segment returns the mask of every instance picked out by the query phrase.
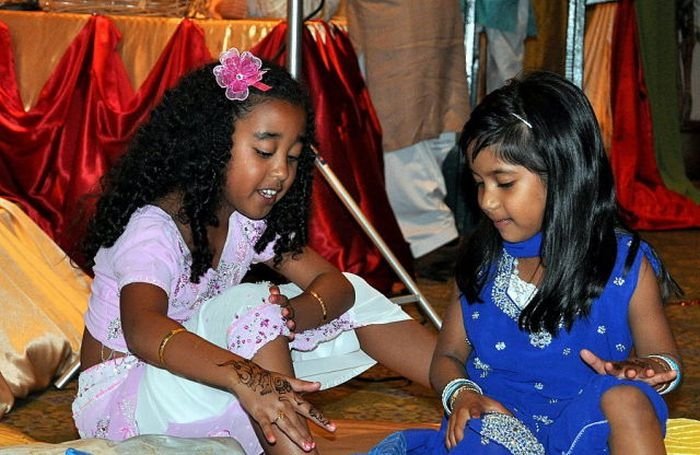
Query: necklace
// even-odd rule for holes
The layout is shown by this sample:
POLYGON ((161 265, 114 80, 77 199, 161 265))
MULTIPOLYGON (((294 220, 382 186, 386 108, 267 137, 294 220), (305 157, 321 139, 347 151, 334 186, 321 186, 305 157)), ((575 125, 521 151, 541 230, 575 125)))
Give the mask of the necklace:
POLYGON ((538 259, 537 265, 527 281, 523 280, 519 275, 518 264, 519 260, 515 257, 511 275, 506 293, 515 304, 522 310, 527 306, 537 292, 537 286, 532 282, 541 265, 541 259, 538 259))

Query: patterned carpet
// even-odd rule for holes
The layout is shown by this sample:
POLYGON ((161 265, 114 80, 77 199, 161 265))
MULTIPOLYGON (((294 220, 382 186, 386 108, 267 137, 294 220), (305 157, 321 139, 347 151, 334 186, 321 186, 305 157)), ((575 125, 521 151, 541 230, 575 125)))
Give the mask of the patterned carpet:
MULTIPOLYGON (((680 417, 700 419, 700 303, 700 230, 644 233, 643 237, 655 246, 669 269, 686 293, 683 299, 668 304, 667 311, 685 363, 685 378, 681 389, 667 396, 671 417, 676 418, 680 417)), ((369 420, 409 423, 437 422, 441 415, 441 407, 433 392, 399 377, 392 372, 377 365, 358 378, 334 389, 316 394, 309 399, 317 405, 332 419, 369 420)), ((70 414, 70 406, 76 387, 76 381, 71 381, 64 390, 51 389, 18 402, 15 409, 3 419, 2 423, 19 430, 37 440, 56 443, 77 438, 70 414)), ((453 294, 454 283, 450 281, 443 283, 418 278, 417 284, 434 309, 441 314, 453 294)), ((407 310, 416 317, 421 318, 420 311, 408 305, 407 310)))

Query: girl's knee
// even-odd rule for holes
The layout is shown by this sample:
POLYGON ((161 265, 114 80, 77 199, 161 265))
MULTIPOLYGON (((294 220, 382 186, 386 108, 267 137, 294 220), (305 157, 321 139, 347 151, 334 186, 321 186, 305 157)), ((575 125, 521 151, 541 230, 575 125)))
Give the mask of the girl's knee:
POLYGON ((614 387, 606 391, 601 398, 601 405, 605 411, 606 408, 628 408, 632 407, 635 409, 645 406, 651 406, 651 404, 645 393, 640 388, 629 385, 619 385, 621 386, 614 387))
POLYGON ((640 388, 629 385, 621 385, 610 389, 604 393, 601 399, 601 408, 605 416, 612 424, 616 421, 621 419, 630 423, 634 420, 650 423, 658 421, 653 405, 644 392, 640 388), (634 416, 640 417, 638 419, 631 418, 634 416))

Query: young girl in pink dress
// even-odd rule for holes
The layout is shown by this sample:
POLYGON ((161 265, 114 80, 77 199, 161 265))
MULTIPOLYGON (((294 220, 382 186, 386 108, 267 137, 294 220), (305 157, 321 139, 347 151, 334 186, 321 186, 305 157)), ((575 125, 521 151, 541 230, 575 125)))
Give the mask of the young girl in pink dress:
POLYGON ((163 97, 120 162, 107 176, 83 245, 95 275, 85 322, 78 395, 73 405, 74 418, 81 436, 119 440, 142 434, 164 434, 183 437, 232 437, 249 453, 291 454, 316 451, 306 420, 333 432, 334 426, 300 394, 336 385, 369 368, 376 360, 427 386, 429 360, 435 344, 435 336, 358 277, 340 272, 306 246, 313 163, 314 119, 304 88, 281 68, 262 62, 250 53, 232 49, 222 54, 219 65, 210 64, 188 75, 163 97), (291 282, 285 285, 240 284, 245 274, 254 263, 264 263, 291 282))

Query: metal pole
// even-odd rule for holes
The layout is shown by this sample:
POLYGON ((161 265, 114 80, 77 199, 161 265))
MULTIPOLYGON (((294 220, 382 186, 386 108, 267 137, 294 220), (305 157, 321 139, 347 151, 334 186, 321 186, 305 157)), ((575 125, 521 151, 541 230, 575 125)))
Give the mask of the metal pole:
POLYGON ((479 41, 475 19, 476 17, 475 0, 466 0, 464 3, 464 30, 465 66, 467 87, 470 92, 470 99, 472 107, 476 106, 478 100, 479 52, 479 41))
POLYGON ((382 255, 397 274, 401 280, 414 295, 418 304, 426 314, 429 320, 439 329, 441 326, 441 319, 430 305, 410 276, 362 212, 360 208, 328 165, 318 153, 314 147, 316 158, 315 162, 317 167, 341 200, 344 205, 377 247, 382 255))
POLYGON ((301 52, 303 17, 303 7, 302 0, 289 0, 287 7, 288 16, 287 27, 287 68, 293 78, 298 80, 301 76, 302 63, 301 52))
MULTIPOLYGON (((316 156, 315 165, 352 215, 402 281, 415 296, 415 300, 423 310, 432 323, 439 329, 441 325, 441 320, 422 294, 409 275, 365 216, 340 181, 314 147, 316 156)), ((302 59, 301 54, 303 17, 301 0, 288 0, 287 66, 290 73, 297 81, 301 76, 302 59)))
POLYGON ((568 0, 568 15, 566 41, 565 74, 566 78, 578 86, 583 88, 583 47, 585 20, 586 0, 568 0))

